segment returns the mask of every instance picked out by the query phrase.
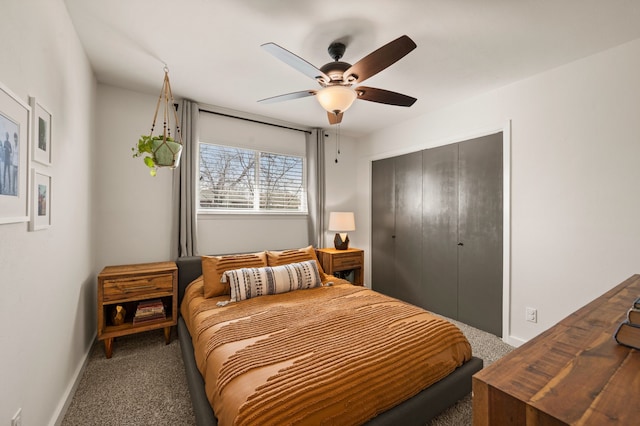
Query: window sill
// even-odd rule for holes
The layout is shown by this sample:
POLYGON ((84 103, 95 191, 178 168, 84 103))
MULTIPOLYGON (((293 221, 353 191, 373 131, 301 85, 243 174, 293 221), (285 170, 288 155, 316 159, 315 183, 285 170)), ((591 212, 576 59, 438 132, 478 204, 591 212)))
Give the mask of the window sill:
POLYGON ((198 211, 197 216, 198 220, 217 220, 233 218, 233 219, 244 218, 250 219, 265 218, 263 219, 272 218, 294 218, 305 219, 309 216, 307 212, 281 212, 249 211, 198 211))

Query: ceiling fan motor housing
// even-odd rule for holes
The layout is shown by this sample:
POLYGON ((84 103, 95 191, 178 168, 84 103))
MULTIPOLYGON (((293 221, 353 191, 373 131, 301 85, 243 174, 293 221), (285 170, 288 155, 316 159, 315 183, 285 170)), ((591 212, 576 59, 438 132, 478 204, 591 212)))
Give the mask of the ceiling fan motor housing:
POLYGON ((344 83, 343 79, 343 75, 345 71, 351 67, 351 64, 345 62, 339 61, 334 61, 336 62, 331 62, 324 65, 320 68, 322 72, 331 78, 331 81, 325 83, 336 83, 340 84, 344 83))
POLYGON ((330 77, 331 81, 324 83, 331 84, 352 84, 358 77, 349 77, 347 82, 344 78, 344 73, 347 69, 351 68, 351 64, 340 61, 346 50, 346 44, 339 42, 334 42, 329 45, 328 50, 329 55, 334 59, 334 62, 327 63, 322 67, 320 69, 323 73, 330 77))

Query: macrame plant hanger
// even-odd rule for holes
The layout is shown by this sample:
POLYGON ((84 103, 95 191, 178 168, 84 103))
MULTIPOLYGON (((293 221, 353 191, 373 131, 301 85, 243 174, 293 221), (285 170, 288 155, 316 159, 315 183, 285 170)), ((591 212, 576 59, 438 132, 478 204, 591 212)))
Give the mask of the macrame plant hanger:
POLYGON ((161 104, 162 106, 163 130, 162 139, 153 144, 153 155, 157 167, 167 167, 174 168, 178 167, 182 150, 182 135, 180 129, 177 113, 177 105, 173 109, 174 103, 168 72, 168 68, 165 65, 164 70, 165 74, 163 83, 157 104, 151 128, 150 136, 152 138, 161 104), (172 141, 171 136, 171 111, 173 111, 173 118, 176 128, 175 132, 176 136, 172 141))

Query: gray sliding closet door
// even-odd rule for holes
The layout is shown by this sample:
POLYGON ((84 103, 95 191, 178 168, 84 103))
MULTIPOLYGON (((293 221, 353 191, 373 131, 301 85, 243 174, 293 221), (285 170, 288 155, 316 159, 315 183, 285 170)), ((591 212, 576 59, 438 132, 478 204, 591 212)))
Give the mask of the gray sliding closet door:
POLYGON ((459 252, 458 320, 502 337, 503 256, 503 167, 502 132, 469 141, 461 142, 459 147, 459 235, 461 246, 459 252))
POLYGON ((418 152, 372 162, 372 289, 388 295, 423 307, 424 292, 420 290, 421 270, 421 257, 422 243, 421 239, 422 217, 422 179, 422 152, 418 152))
POLYGON ((458 144, 451 144, 423 151, 423 257, 422 261, 423 281, 423 287, 426 295, 424 307, 429 310, 454 319, 458 318, 458 157, 458 144))
POLYGON ((395 247, 393 243, 393 238, 395 231, 395 160, 391 158, 372 162, 372 193, 371 252, 371 284, 373 289, 390 296, 397 297, 393 283, 395 282, 395 247))
POLYGON ((475 139, 423 151, 423 236, 422 283, 426 296, 425 308, 501 337, 502 331, 502 211, 503 205, 502 132, 475 139))
POLYGON ((425 295, 420 285, 422 269, 421 265, 422 253, 422 196, 422 152, 415 152, 397 157, 395 163, 396 221, 394 242, 395 248, 395 259, 396 283, 399 293, 397 297, 423 308, 425 295))
POLYGON ((381 292, 497 335, 502 336, 502 285, 503 203, 502 133, 372 162, 372 289, 381 292))

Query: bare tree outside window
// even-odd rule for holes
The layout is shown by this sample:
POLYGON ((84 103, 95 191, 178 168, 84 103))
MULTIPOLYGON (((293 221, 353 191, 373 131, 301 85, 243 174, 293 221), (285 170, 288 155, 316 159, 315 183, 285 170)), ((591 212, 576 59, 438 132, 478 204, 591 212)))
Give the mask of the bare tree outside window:
POLYGON ((302 162, 300 157, 293 157, 274 154, 262 153, 260 157, 260 184, 261 188, 260 207, 264 209, 273 210, 299 210, 300 203, 303 190, 300 180, 302 173, 302 162))
POLYGON ((204 210, 268 211, 307 212, 306 204, 304 174, 304 158, 300 157, 211 144, 200 143, 200 208, 204 210))

